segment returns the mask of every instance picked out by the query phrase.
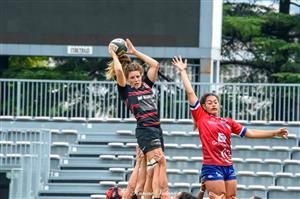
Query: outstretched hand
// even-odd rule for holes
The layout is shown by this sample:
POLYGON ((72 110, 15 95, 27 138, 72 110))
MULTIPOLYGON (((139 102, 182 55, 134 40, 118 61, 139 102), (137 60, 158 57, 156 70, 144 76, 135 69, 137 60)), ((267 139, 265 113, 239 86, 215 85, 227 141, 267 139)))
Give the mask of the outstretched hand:
POLYGON ((131 41, 127 38, 126 40, 127 48, 128 46, 127 53, 129 54, 133 54, 137 51, 136 50, 134 46, 131 41))
POLYGON ((286 128, 280 128, 279 130, 278 128, 278 133, 276 133, 276 136, 283 137, 281 138, 288 139, 288 129, 286 128))
POLYGON ((175 56, 173 56, 175 57, 172 59, 172 64, 176 66, 176 67, 180 72, 184 70, 186 70, 187 66, 187 59, 186 59, 183 61, 180 55, 179 57, 175 56))

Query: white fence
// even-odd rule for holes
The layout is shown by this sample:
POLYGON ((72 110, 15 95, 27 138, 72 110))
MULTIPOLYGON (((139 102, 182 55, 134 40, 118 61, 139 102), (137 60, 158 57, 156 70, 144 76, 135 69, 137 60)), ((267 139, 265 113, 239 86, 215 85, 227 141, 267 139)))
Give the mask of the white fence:
MULTIPOLYGON (((99 81, 64 81, 42 80, 30 80, 0 79, 0 118, 9 117, 50 118, 63 118, 67 119, 80 118, 86 119, 99 118, 128 118, 132 116, 119 98, 115 82, 99 81)), ((194 88, 199 97, 206 92, 215 92, 220 96, 221 112, 221 117, 232 117, 233 119, 247 121, 259 121, 300 122, 300 84, 229 84, 193 83, 194 88)), ((191 119, 188 103, 182 84, 174 82, 156 82, 154 90, 160 115, 164 119, 191 119)))

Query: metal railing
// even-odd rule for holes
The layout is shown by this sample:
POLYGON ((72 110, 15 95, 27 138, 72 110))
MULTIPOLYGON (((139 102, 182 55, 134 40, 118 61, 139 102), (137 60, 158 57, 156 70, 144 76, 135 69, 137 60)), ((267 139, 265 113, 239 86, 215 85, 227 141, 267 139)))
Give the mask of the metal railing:
MULTIPOLYGON (((77 118, 83 118, 87 119, 96 118, 126 118, 133 117, 118 97, 116 82, 100 81, 65 81, 43 80, 30 80, 0 79, 0 116, 26 117, 35 118, 39 117, 48 118, 64 118, 68 119, 77 118)), ((230 117, 236 120, 253 121, 270 121, 293 122, 300 121, 300 84, 257 84, 217 83, 213 84, 209 83, 193 83, 195 92, 199 96, 206 92, 214 92, 220 96, 221 109, 220 113, 222 117, 230 117)), ((155 99, 157 103, 161 118, 168 119, 191 119, 191 116, 185 92, 181 82, 157 82, 154 87, 155 99)))
POLYGON ((9 199, 30 199, 37 198, 39 189, 41 191, 43 187, 48 180, 50 168, 50 153, 51 135, 49 131, 45 130, 4 129, 0 128, 0 171, 4 171, 10 180, 9 199))

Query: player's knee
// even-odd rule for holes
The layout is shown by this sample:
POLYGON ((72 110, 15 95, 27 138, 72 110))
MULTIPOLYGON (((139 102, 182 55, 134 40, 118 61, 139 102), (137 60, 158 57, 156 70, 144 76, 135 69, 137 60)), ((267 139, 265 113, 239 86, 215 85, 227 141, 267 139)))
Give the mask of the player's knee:
POLYGON ((160 157, 159 164, 165 166, 166 166, 166 159, 164 155, 162 153, 161 159, 160 157))
POLYGON ((153 159, 158 162, 159 165, 166 165, 166 159, 163 153, 155 153, 153 159))
POLYGON ((136 186, 136 192, 142 192, 144 188, 146 180, 147 179, 140 179, 142 180, 139 179, 136 186))

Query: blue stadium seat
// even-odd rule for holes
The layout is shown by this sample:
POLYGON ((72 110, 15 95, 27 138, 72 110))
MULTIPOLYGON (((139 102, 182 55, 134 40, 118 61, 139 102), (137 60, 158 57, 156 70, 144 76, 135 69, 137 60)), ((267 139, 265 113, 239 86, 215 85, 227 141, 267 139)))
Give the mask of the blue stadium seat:
POLYGON ((298 198, 298 195, 297 197, 293 197, 293 194, 288 193, 284 186, 268 186, 267 190, 267 194, 268 198, 272 199, 276 199, 291 198, 298 198))
POLYGON ((300 160, 284 160, 284 172, 293 173, 300 173, 300 160))
POLYGON ((131 160, 117 159, 118 158, 112 159, 103 159, 92 157, 70 157, 66 158, 62 158, 60 164, 60 168, 65 169, 101 169, 118 168, 130 168, 133 166, 133 162, 131 160))
POLYGON ((290 157, 294 160, 300 160, 300 147, 292 147, 291 152, 292 150, 291 154, 292 152, 291 156, 293 157, 290 157))
POLYGON ((300 176, 294 175, 291 173, 276 173, 276 185, 279 186, 300 186, 300 176))

